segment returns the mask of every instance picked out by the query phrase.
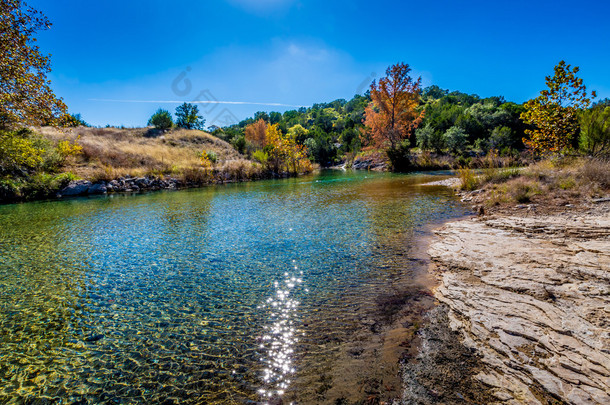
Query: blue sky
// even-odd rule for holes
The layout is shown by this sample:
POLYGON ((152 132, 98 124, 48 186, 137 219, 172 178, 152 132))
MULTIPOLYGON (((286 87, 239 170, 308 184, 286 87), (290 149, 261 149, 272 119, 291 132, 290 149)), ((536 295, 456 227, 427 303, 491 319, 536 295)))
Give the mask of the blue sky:
POLYGON ((606 1, 424 1, 236 0, 124 0, 120 1, 30 0, 29 4, 44 12, 54 24, 50 30, 39 33, 39 45, 44 53, 52 53, 52 87, 67 103, 71 113, 81 113, 84 119, 94 125, 142 126, 159 106, 173 111, 178 104, 159 101, 210 101, 200 106, 208 125, 225 123, 250 116, 257 111, 283 111, 299 106, 345 98, 364 92, 372 79, 381 77, 388 66, 401 61, 411 65, 414 75, 422 77, 424 84, 487 96, 502 95, 509 101, 522 102, 537 95, 544 86, 544 76, 552 73, 553 66, 562 59, 581 68, 580 74, 588 88, 596 90, 601 97, 610 97, 610 2, 606 1), (260 103, 256 104, 217 104, 216 101, 260 103))

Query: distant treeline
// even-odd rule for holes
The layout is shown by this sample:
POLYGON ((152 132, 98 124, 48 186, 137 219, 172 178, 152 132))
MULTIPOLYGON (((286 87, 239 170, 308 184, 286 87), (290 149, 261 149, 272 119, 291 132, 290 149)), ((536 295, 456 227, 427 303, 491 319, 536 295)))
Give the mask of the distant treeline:
MULTIPOLYGON (((468 146, 483 153, 491 149, 506 153, 522 149, 525 125, 519 118, 524 109, 522 105, 505 101, 503 97, 480 98, 479 96, 453 91, 444 90, 436 86, 431 86, 423 89, 420 109, 425 111, 423 121, 408 139, 409 146, 440 153, 447 152, 464 153, 468 146), (464 136, 463 142, 451 138, 452 133, 457 131, 464 136)), ((297 135, 297 142, 305 145, 312 160, 322 166, 331 166, 359 152, 362 147, 362 137, 367 136, 363 122, 365 118, 365 108, 372 102, 368 91, 363 95, 356 95, 350 100, 340 99, 327 103, 321 103, 281 113, 277 112, 257 112, 254 117, 246 119, 235 125, 224 128, 217 128, 211 133, 229 142, 242 153, 248 154, 252 149, 245 137, 245 128, 261 119, 271 124, 277 124, 283 132, 294 131, 297 135)))

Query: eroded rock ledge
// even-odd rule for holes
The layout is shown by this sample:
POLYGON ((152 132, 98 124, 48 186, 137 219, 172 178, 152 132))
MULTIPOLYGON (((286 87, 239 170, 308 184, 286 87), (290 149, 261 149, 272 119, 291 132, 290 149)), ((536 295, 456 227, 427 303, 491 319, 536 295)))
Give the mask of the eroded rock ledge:
POLYGON ((439 239, 430 246, 429 253, 433 261, 433 271, 440 281, 435 291, 436 298, 448 307, 448 316, 451 328, 459 332, 465 346, 477 352, 483 365, 474 378, 489 388, 498 403, 523 404, 569 403, 574 404, 610 404, 610 215, 606 212, 597 215, 579 214, 560 216, 478 218, 449 223, 437 232, 439 239))

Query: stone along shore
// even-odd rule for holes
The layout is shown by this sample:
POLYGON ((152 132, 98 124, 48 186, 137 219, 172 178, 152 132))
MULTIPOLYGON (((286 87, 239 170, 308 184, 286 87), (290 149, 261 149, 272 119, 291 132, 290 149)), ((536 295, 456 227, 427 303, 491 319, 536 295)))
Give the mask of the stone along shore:
MULTIPOLYGON (((514 404, 610 404, 610 204, 601 204, 585 213, 565 213, 546 215, 481 217, 449 223, 436 232, 438 239, 430 245, 429 251, 432 261, 432 272, 439 282, 433 293, 441 304, 439 309, 466 350, 476 354, 477 362, 469 385, 482 387, 489 395, 489 403, 514 404)), ((423 334, 422 352, 433 350, 436 338, 425 340, 431 335, 429 327, 423 334)), ((404 399, 407 404, 414 389, 407 387, 404 399)))

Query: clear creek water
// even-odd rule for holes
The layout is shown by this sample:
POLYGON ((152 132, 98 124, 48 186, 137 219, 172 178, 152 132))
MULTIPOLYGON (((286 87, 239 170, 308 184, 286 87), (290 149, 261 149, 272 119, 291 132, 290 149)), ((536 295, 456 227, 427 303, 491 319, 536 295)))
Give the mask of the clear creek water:
MULTIPOLYGON (((409 279, 409 249, 424 233, 424 226, 466 214, 465 209, 446 187, 419 186, 440 176, 357 172, 328 171, 300 178, 210 187, 202 189, 18 204, 0 206, 0 403, 239 403, 263 401, 293 389, 313 348, 323 343, 345 341, 362 313, 373 307, 377 293, 409 279)), ((321 360, 333 362, 331 349, 321 360)))

